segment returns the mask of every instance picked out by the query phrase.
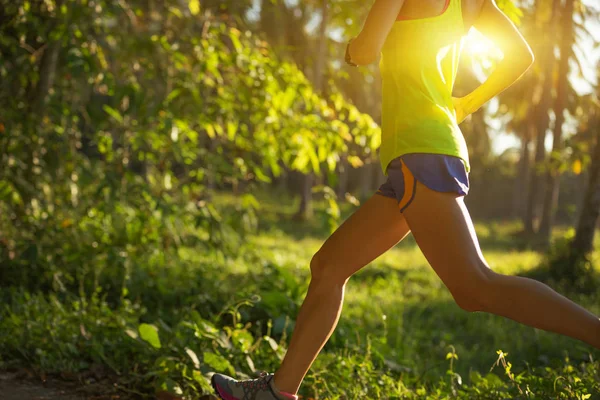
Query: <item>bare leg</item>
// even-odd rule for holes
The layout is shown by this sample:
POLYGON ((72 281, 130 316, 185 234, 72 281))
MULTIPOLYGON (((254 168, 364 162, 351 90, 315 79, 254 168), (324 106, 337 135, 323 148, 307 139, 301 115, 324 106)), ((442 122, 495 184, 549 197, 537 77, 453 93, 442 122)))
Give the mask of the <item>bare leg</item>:
POLYGON ((482 255, 472 222, 463 200, 452 194, 434 192, 418 182, 415 200, 403 213, 420 248, 430 264, 448 288, 459 306, 468 311, 483 311, 506 317, 533 327, 565 335, 582 341, 600 349, 600 319, 580 306, 559 294, 543 283, 528 278, 503 275, 493 272, 488 266, 482 255))
POLYGON ((345 285, 350 276, 395 245, 410 232, 405 220, 399 211, 396 200, 379 195, 374 195, 365 203, 332 234, 313 258, 310 265, 312 276, 307 295, 300 309, 288 350, 280 368, 275 374, 275 384, 278 389, 290 393, 296 394, 306 373, 334 330, 341 314, 345 285))

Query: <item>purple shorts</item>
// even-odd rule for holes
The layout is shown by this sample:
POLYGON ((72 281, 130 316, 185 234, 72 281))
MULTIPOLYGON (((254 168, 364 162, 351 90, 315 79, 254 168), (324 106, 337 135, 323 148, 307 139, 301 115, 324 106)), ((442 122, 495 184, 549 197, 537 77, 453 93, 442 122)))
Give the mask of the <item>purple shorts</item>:
POLYGON ((416 192, 416 185, 417 181, 434 191, 456 193, 462 196, 467 196, 469 189, 468 173, 464 163, 460 158, 446 155, 415 153, 401 156, 391 161, 388 166, 388 179, 375 193, 398 200, 400 212, 405 210, 413 200, 416 192))

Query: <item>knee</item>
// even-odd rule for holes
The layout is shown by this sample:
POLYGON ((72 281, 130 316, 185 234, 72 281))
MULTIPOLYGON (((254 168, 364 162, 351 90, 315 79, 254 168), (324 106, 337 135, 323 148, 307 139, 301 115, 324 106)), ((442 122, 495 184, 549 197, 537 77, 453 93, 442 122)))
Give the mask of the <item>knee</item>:
POLYGON ((472 296, 467 293, 453 293, 452 294, 455 301, 458 306, 463 310, 470 313, 475 312, 484 311, 482 304, 478 301, 472 296))
POLYGON ((466 312, 479 312, 488 310, 493 299, 494 293, 493 289, 494 283, 494 278, 492 273, 479 273, 475 276, 470 277, 449 289, 457 305, 466 312))
POLYGON ((339 285, 343 286, 349 278, 342 273, 343 269, 341 268, 336 268, 335 262, 329 259, 321 252, 317 252, 310 261, 311 281, 317 284, 321 284, 329 286, 332 285, 339 285))

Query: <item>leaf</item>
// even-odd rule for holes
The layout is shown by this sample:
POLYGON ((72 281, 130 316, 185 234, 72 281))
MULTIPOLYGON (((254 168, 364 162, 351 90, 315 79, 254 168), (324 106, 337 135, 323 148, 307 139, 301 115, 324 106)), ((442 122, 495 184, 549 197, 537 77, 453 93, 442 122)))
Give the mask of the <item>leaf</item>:
POLYGON ((328 202, 329 206, 327 209, 327 214, 335 218, 335 219, 339 218, 340 214, 340 210, 336 200, 334 199, 336 198, 330 198, 328 202))
POLYGON ((268 183, 271 183, 271 178, 263 173, 263 171, 259 168, 255 168, 253 171, 257 179, 257 180, 268 183))
POLYGON ((108 114, 114 119, 120 123, 123 123, 123 118, 121 114, 116 110, 107 105, 104 105, 103 107, 104 111, 108 114))
POLYGON ((230 372, 234 371, 233 367, 228 360, 219 354, 211 352, 204 352, 203 355, 204 363, 212 368, 217 371, 224 371, 226 370, 230 372))
POLYGON ((241 33, 240 31, 234 28, 231 28, 229 36, 235 48, 238 53, 242 53, 241 52, 243 48, 241 43, 239 39, 239 37, 241 33))
POLYGON ((264 336, 263 338, 268 342, 273 351, 277 351, 278 347, 279 347, 277 342, 272 338, 268 336, 264 336))
POLYGON ((197 312, 193 312, 198 315, 195 317, 195 336, 199 338, 205 338, 216 339, 218 336, 218 330, 209 322, 202 319, 197 312))
POLYGON ((200 363, 198 357, 194 351, 188 348, 185 349, 185 350, 188 355, 192 360, 196 369, 200 368, 200 363))
POLYGON ((158 334, 158 329, 156 326, 144 323, 140 325, 138 329, 140 334, 141 339, 145 341, 157 349, 161 348, 160 340, 158 334))
POLYGON ((379 132, 372 134, 370 142, 370 148, 374 150, 375 150, 380 147, 381 143, 381 136, 380 132, 379 132))
POLYGON ((356 197, 349 193, 345 193, 345 198, 347 202, 357 207, 360 206, 361 203, 360 202, 356 197))
POLYGON ((293 102, 296 95, 295 89, 291 86, 286 89, 281 99, 281 108, 282 110, 286 110, 290 108, 291 107, 293 102))
POLYGON ((252 208, 256 210, 260 209, 260 204, 256 198, 251 194, 247 193, 241 197, 242 206, 246 209, 248 209, 252 208))
POLYGON ((183 18, 183 14, 179 8, 174 7, 170 7, 169 10, 172 14, 180 18, 183 18))
POLYGON ((237 122, 236 123, 229 121, 227 123, 227 134, 228 140, 232 141, 234 139, 238 129, 238 125, 239 126, 237 122))
POLYGON ((173 100, 181 94, 181 90, 180 89, 176 89, 172 91, 171 92, 165 99, 165 104, 167 105, 173 100))
POLYGON ((469 377, 472 383, 476 385, 480 382, 484 380, 480 373, 472 370, 469 374, 469 377))
POLYGON ((457 373, 455 373, 454 376, 456 380, 459 385, 462 385, 462 379, 461 375, 460 375, 457 373))
POLYGON ((309 157, 313 171, 316 175, 320 176, 321 172, 319 160, 316 152, 314 148, 310 143, 306 148, 307 153, 309 157))
POLYGON ((297 156, 293 162, 291 166, 292 169, 302 172, 308 172, 306 171, 309 161, 309 157, 306 151, 301 151, 297 156))
POLYGON ((171 173, 166 173, 163 179, 163 183, 166 190, 171 190, 173 186, 172 183, 171 173))
POLYGON ((181 397, 175 397, 172 395, 179 395, 183 394, 181 387, 176 382, 169 378, 163 378, 164 380, 159 384, 159 388, 164 391, 157 393, 158 398, 162 400, 163 399, 167 399, 171 400, 175 399, 179 399, 181 397))
POLYGON ((213 126, 214 125, 206 125, 205 128, 207 134, 211 139, 215 137, 215 130, 213 126))
POLYGON ((350 165, 354 168, 358 168, 363 166, 364 164, 364 162, 357 156, 348 156, 347 159, 350 165))
POLYGON ((200 12, 200 4, 199 0, 190 0, 189 5, 190 12, 195 16, 199 14, 200 12))
POLYGON ((499 387, 504 386, 504 382, 496 375, 492 373, 488 373, 485 377, 485 380, 490 386, 495 387, 499 387))
POLYGON ((246 361, 249 367, 251 372, 254 373, 256 371, 255 366, 253 361, 249 355, 246 356, 246 361))
POLYGON ((236 347, 240 349, 242 352, 247 353, 253 343, 253 336, 246 330, 237 330, 237 329, 232 332, 232 340, 236 347))
POLYGON ((125 333, 129 336, 134 339, 137 339, 139 336, 137 332, 129 328, 125 330, 125 333))
POLYGON ((332 154, 331 155, 327 157, 327 164, 330 172, 331 172, 335 171, 337 164, 336 156, 332 154))

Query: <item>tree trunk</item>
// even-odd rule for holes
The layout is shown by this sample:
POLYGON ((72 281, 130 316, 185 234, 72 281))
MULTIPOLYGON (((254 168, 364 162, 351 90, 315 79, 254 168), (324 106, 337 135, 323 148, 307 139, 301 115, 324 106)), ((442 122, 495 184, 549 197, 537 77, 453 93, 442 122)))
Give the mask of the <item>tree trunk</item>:
POLYGON ((337 188, 336 192, 337 196, 340 200, 344 198, 348 188, 349 174, 349 170, 350 166, 345 155, 344 154, 338 164, 337 171, 338 177, 337 188))
POLYGON ((567 105, 569 64, 571 49, 574 42, 574 24, 573 17, 575 0, 566 0, 566 4, 562 15, 562 37, 560 51, 560 58, 558 74, 557 95, 554 106, 554 110, 556 118, 553 135, 553 147, 546 179, 546 189, 542 219, 539 232, 541 241, 546 244, 549 243, 558 201, 560 174, 559 170, 561 154, 563 149, 562 134, 562 126, 565 120, 564 116, 564 112, 567 105), (553 160, 556 157, 558 161, 553 160))
MULTIPOLYGON (((54 41, 47 44, 42 57, 39 69, 39 79, 34 88, 32 86, 28 94, 29 100, 28 108, 30 108, 31 118, 24 118, 24 124, 23 128, 27 139, 23 142, 27 147, 24 153, 23 160, 26 166, 23 177, 26 182, 32 182, 35 175, 33 171, 34 165, 33 159, 34 150, 37 146, 37 138, 32 134, 39 130, 44 117, 46 113, 46 107, 48 96, 54 84, 61 46, 59 41, 54 41)), ((32 191, 24 190, 19 190, 24 204, 30 203, 32 191)))
POLYGON ((372 193, 371 187, 373 180, 373 174, 372 163, 366 163, 358 170, 359 178, 358 197, 361 203, 365 201, 369 198, 372 193))
MULTIPOLYGON (((328 41, 327 32, 327 27, 329 18, 328 7, 328 0, 322 0, 321 9, 322 18, 319 31, 319 38, 317 52, 317 56, 315 61, 313 82, 314 86, 320 94, 325 93, 325 85, 326 81, 325 77, 327 58, 327 45, 328 41)), ((309 173, 303 177, 300 206, 296 216, 301 219, 311 219, 313 214, 312 207, 312 186, 315 180, 314 173, 309 173)))
POLYGON ((534 161, 531 170, 530 184, 524 219, 524 229, 526 234, 532 236, 535 232, 534 221, 535 219, 539 193, 543 185, 541 168, 546 156, 545 141, 549 120, 548 112, 546 104, 549 103, 551 95, 551 79, 544 83, 544 94, 541 96, 547 96, 538 105, 535 113, 536 125, 536 137, 534 161))
POLYGON ((578 257, 586 257, 593 249, 593 244, 596 228, 600 214, 600 126, 597 126, 596 144, 592 162, 588 186, 578 224, 575 238, 571 244, 571 248, 574 255, 578 257))
POLYGON ((314 180, 314 175, 312 174, 302 175, 301 179, 301 183, 300 187, 301 191, 300 195, 301 199, 299 208, 295 216, 296 219, 304 220, 308 220, 312 218, 314 214, 312 200, 312 188, 314 180))
POLYGON ((515 180, 515 186, 513 194, 513 215, 518 218, 523 218, 525 214, 525 201, 527 198, 527 192, 529 185, 531 157, 530 145, 531 141, 533 128, 532 124, 528 124, 526 133, 522 136, 521 143, 521 153, 517 171, 517 176, 515 180))
POLYGON ((61 45, 55 41, 48 44, 45 50, 41 60, 39 81, 36 88, 33 111, 38 118, 42 118, 48 94, 54 83, 61 45))
MULTIPOLYGON (((558 8, 560 5, 560 0, 554 0, 550 17, 546 23, 542 25, 550 34, 546 39, 541 53, 540 62, 543 66, 542 87, 542 93, 539 101, 534 110, 536 137, 534 162, 531 171, 530 185, 524 219, 524 227, 525 233, 529 236, 533 236, 535 232, 534 222, 535 222, 538 207, 539 193, 543 190, 542 171, 542 166, 546 156, 545 141, 549 124, 549 116, 548 111, 551 106, 552 96, 554 65, 555 67, 554 44, 554 37, 552 27, 558 18, 558 8)), ((537 1, 538 12, 542 5, 540 0, 537 1)))
POLYGON ((271 0, 262 0, 260 19, 260 25, 261 31, 265 33, 272 47, 278 54, 282 54, 282 47, 286 44, 285 42, 286 34, 285 36, 284 15, 283 8, 281 8, 286 6, 278 1, 274 2, 271 0))

